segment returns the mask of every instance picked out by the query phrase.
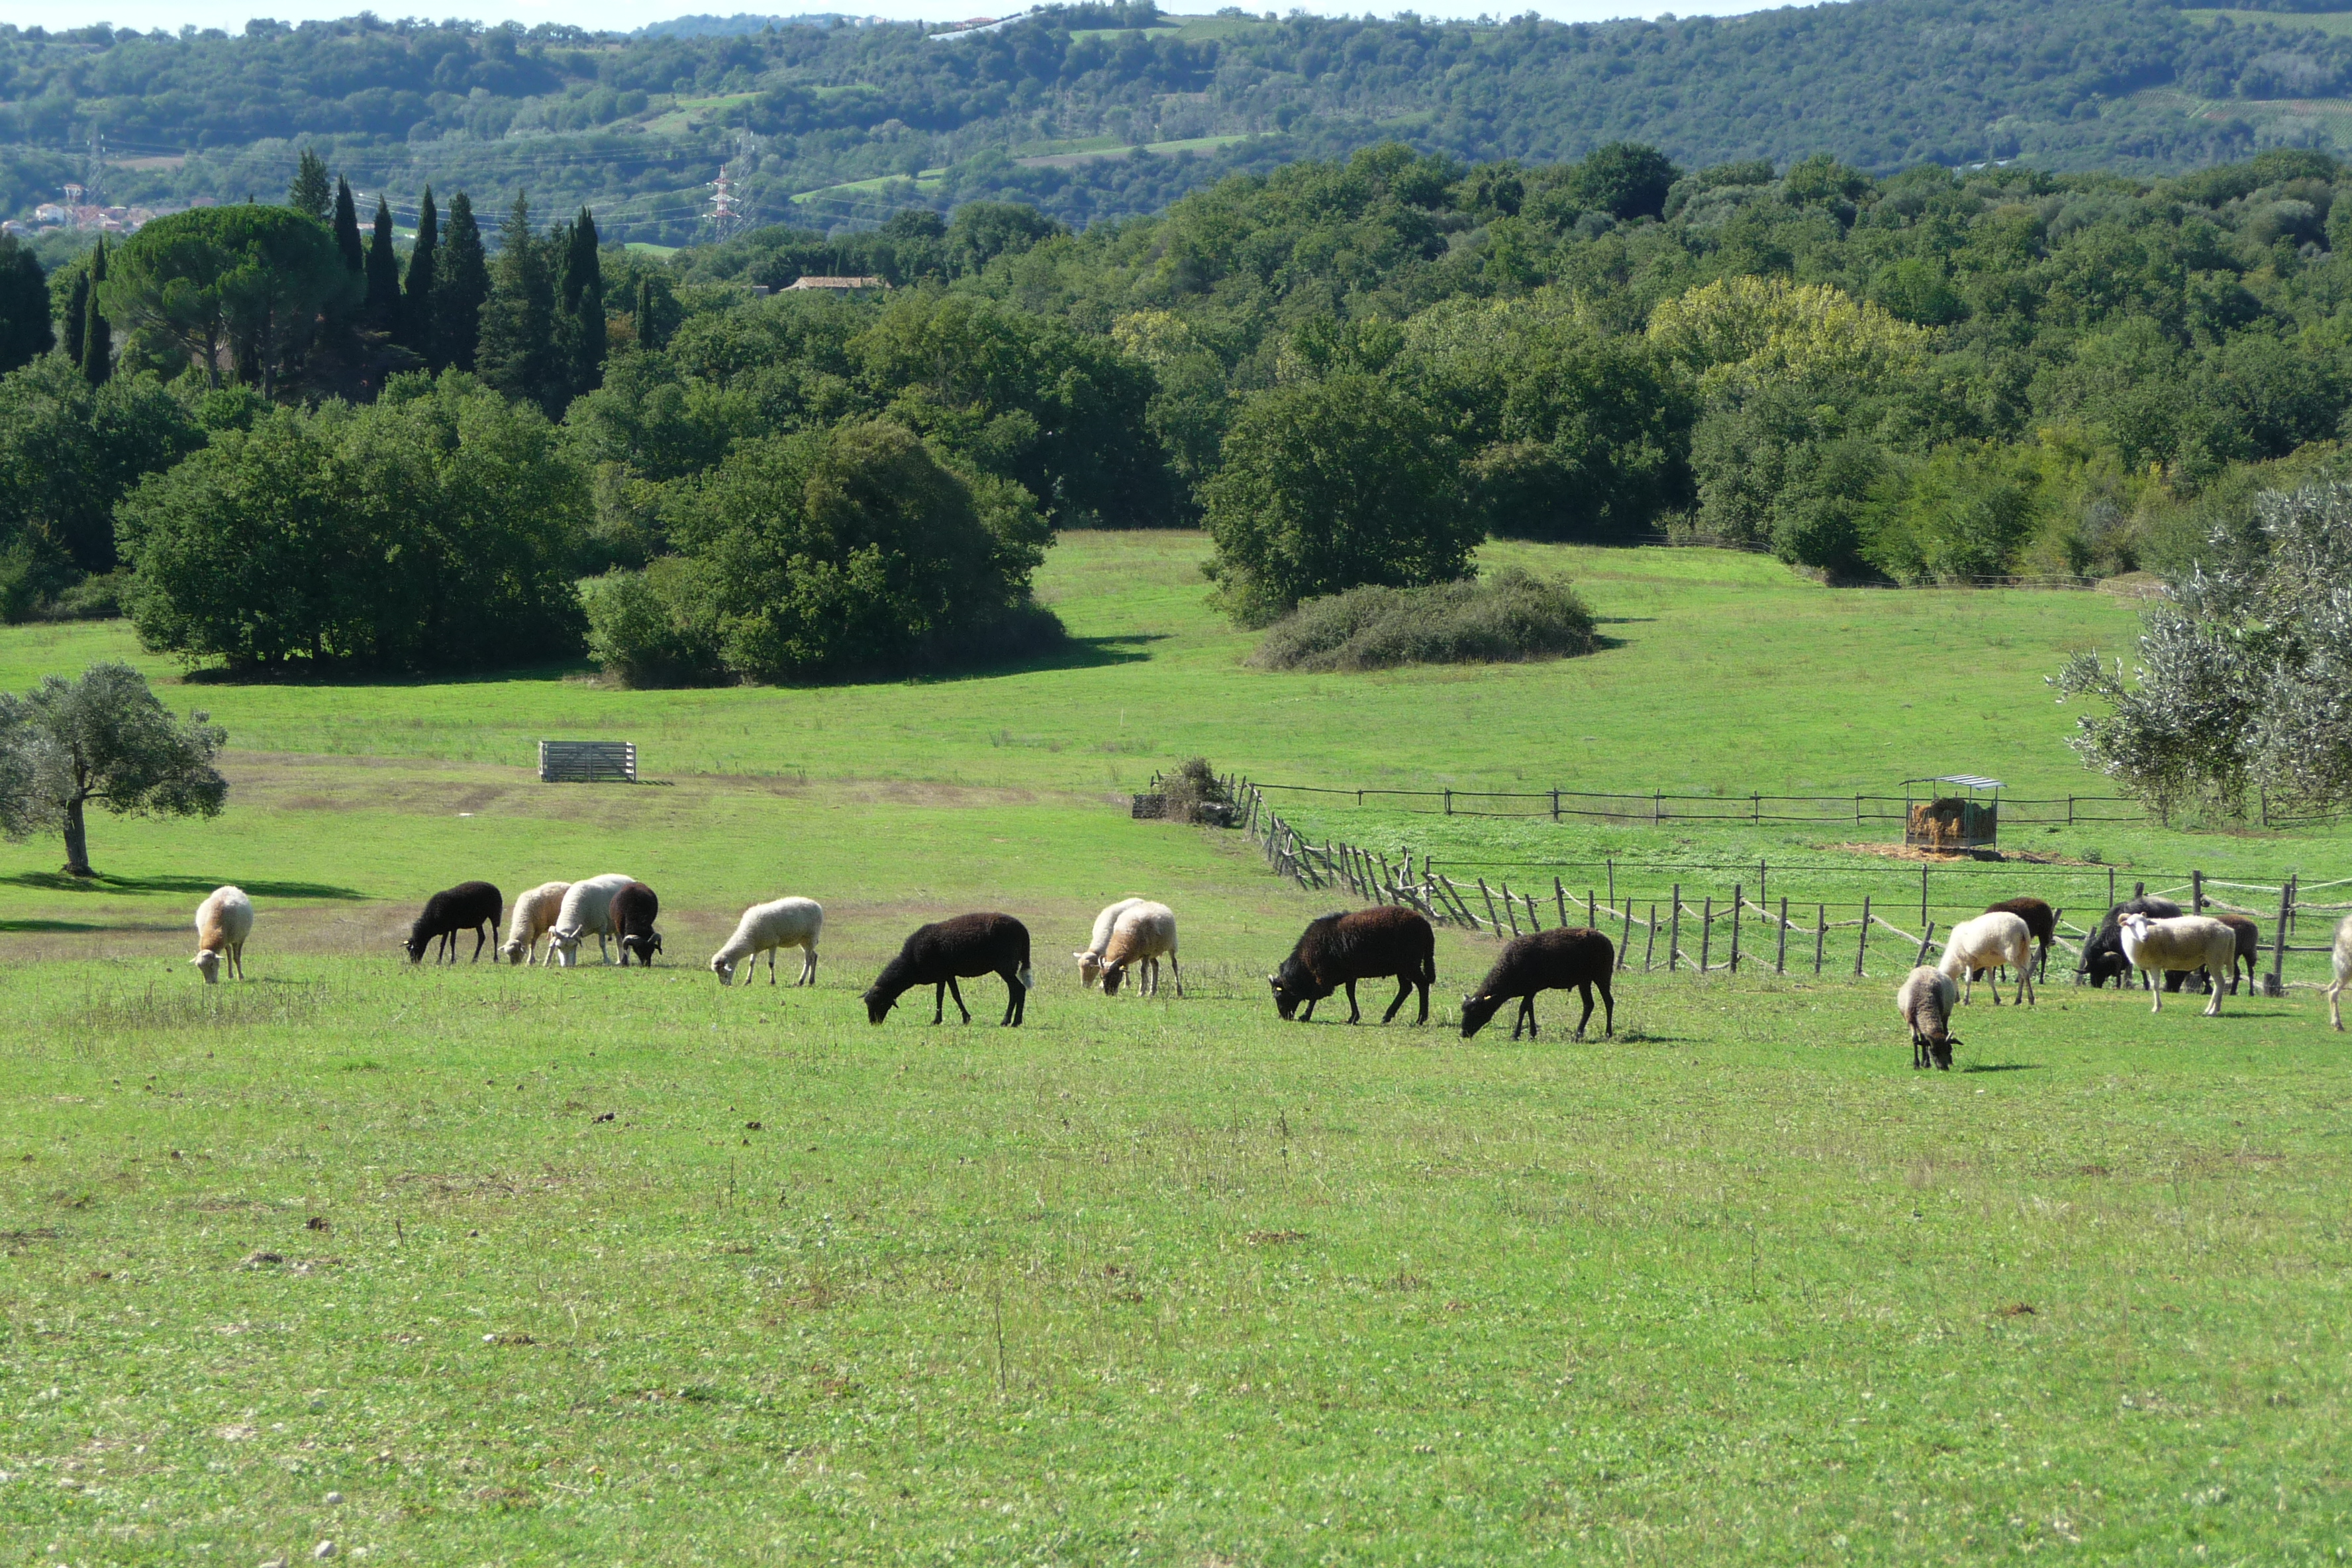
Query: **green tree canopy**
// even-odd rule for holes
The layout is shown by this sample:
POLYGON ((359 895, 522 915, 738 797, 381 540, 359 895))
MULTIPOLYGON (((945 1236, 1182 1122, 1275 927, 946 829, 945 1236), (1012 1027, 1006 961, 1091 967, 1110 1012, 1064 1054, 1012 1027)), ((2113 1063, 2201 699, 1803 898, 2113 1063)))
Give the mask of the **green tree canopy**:
POLYGON ((0 373, 10 371, 47 352, 55 345, 51 301, 46 276, 38 260, 12 236, 0 236, 0 373))
POLYGON ((348 307, 360 298, 360 281, 342 267, 331 235, 314 220, 288 207, 247 205, 192 210, 156 219, 122 246, 96 302, 133 327, 149 329, 179 344, 215 386, 228 354, 257 368, 266 391, 299 359, 313 340, 321 312, 348 307))
POLYGON ((229 788, 213 763, 227 736, 200 710, 177 722, 135 668, 110 660, 91 667, 77 680, 52 676, 23 697, 0 692, 0 829, 15 839, 46 829, 62 832, 69 875, 94 876, 87 847, 86 810, 92 803, 117 816, 218 816, 229 788))

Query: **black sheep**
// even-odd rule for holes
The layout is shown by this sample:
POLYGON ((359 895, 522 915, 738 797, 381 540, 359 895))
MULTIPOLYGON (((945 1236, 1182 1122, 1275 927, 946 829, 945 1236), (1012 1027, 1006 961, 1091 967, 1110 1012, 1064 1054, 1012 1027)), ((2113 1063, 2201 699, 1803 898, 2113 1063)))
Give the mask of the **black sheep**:
POLYGON ((444 954, 454 964, 457 934, 470 928, 478 936, 474 959, 478 962, 484 944, 494 938, 504 907, 499 889, 486 881, 468 881, 433 895, 414 924, 405 944, 412 964, 421 962, 427 947, 438 941, 441 948, 436 954, 436 963, 444 954))
POLYGON ((2183 912, 2177 903, 2161 898, 2139 896, 2114 906, 2083 944, 2078 963, 2077 983, 2087 977, 2095 989, 2110 978, 2126 983, 2134 970, 2122 951, 2119 920, 2124 913, 2144 913, 2151 919, 2176 919, 2183 912))
POLYGON ((1276 973, 1268 977, 1281 1018, 1310 1022, 1315 1003, 1345 987, 1350 1005, 1350 1026, 1360 1021, 1355 988, 1358 980, 1394 976, 1401 982, 1398 994, 1382 1017, 1383 1024, 1390 1022, 1417 986, 1419 993, 1419 1024, 1428 1022, 1430 988, 1436 981, 1433 931, 1424 917, 1404 909, 1381 905, 1351 912, 1328 914, 1311 922, 1276 973))
POLYGON ((1587 928, 1561 928, 1519 938, 1507 944, 1477 990, 1462 1000, 1461 1033, 1464 1038, 1475 1037, 1505 1002, 1516 997, 1521 1004, 1515 1017, 1512 1038, 1517 1040, 1523 1025, 1531 1039, 1537 1037, 1534 994, 1547 989, 1577 989, 1584 1006, 1574 1037, 1582 1038, 1593 1007, 1593 988, 1597 986, 1605 1007, 1605 1036, 1613 1038, 1613 998, 1611 985, 1615 965, 1615 947, 1604 933, 1587 928))
POLYGON ((610 927, 617 933, 623 968, 627 967, 633 952, 644 967, 651 967, 653 954, 662 950, 662 940, 654 926, 659 911, 659 899, 653 889, 642 882, 633 881, 614 894, 609 908, 610 927))
POLYGON ((2038 943, 2036 969, 2037 978, 2046 974, 2047 959, 2056 933, 2056 912, 2049 903, 2040 898, 2022 896, 1988 905, 1987 912, 2005 912, 2016 914, 2026 922, 2030 934, 2038 943))
POLYGON ((911 934, 863 997, 872 1024, 879 1025, 904 992, 928 983, 936 988, 934 1025, 942 1022, 944 1000, 952 994, 965 1023, 971 1021, 956 983, 958 978, 996 973, 1007 984, 1010 999, 1000 1026, 1019 1026, 1024 1016, 1026 993, 1033 986, 1030 934, 1020 921, 1002 913, 972 913, 922 926, 911 934))

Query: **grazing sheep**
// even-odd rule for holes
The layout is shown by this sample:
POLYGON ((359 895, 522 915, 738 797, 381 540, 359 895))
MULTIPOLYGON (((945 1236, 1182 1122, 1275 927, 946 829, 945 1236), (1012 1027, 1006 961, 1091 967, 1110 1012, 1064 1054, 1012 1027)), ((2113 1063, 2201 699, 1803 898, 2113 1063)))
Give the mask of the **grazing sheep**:
POLYGON ((1118 917, 1107 946, 1102 951, 1100 976, 1105 995, 1116 995, 1130 965, 1142 966, 1138 994, 1157 995, 1160 986, 1160 961, 1164 956, 1174 975, 1178 997, 1182 995, 1181 970, 1177 959, 1177 934, 1174 912, 1163 904, 1139 900, 1126 908, 1118 917))
POLYGON ((1349 912, 1336 912, 1312 921, 1277 972, 1268 977, 1281 1018, 1310 1022, 1315 1004, 1344 986, 1350 1003, 1350 1026, 1360 1021, 1355 988, 1358 980, 1394 976, 1400 980, 1400 991, 1383 1016, 1383 1024, 1391 1022, 1406 999, 1418 987, 1420 1025, 1428 1022, 1430 987, 1436 982, 1433 931, 1426 919, 1412 911, 1391 906, 1378 906, 1349 912))
POLYGON ((2340 996, 2352 978, 2352 916, 2347 916, 2337 927, 2332 952, 2332 983, 2326 989, 2333 1027, 2340 1033, 2345 1029, 2340 1009, 2340 996))
MULTIPOLYGON (((507 940, 499 950, 502 956, 514 964, 538 963, 538 940, 552 929, 558 919, 562 900, 571 886, 569 882, 551 880, 520 896, 512 906, 507 940)), ((551 944, 549 958, 552 961, 551 944)))
MULTIPOLYGON (((2145 973, 2176 969, 2189 970, 2203 967, 2210 976, 2226 973, 2235 956, 2238 934, 2221 921, 2203 916, 2189 916, 2157 921, 2135 911, 2122 916, 2118 926, 2126 955, 2136 968, 2145 973)), ((2207 1016, 2219 1016, 2223 990, 2216 984, 2204 1012, 2207 1016)), ((2154 984, 2152 1012, 2160 1012, 2164 989, 2154 984)))
POLYGON ((2040 898, 2022 896, 1989 905, 1986 912, 2005 912, 2016 914, 2024 921, 2037 945, 2037 978, 2046 978, 2047 959, 2056 933, 2056 912, 2049 903, 2040 898))
POLYGON ((255 914, 248 896, 236 886, 223 886, 205 898, 194 914, 194 925, 199 940, 199 951, 190 962, 198 968, 207 984, 216 984, 225 955, 233 978, 244 978, 241 961, 242 949, 250 932, 255 914))
POLYGON ((613 962, 605 941, 613 932, 609 909, 615 894, 636 879, 625 874, 604 874, 571 884, 563 897, 555 924, 551 929, 551 956, 554 966, 568 968, 577 965, 579 946, 586 934, 597 935, 602 961, 608 965, 613 962))
POLYGON ((1105 907, 1096 917, 1087 949, 1073 954, 1079 965, 1082 985, 1091 989, 1101 976, 1102 956, 1107 949, 1118 915, 1130 907, 1147 901, 1139 897, 1130 896, 1105 907))
MULTIPOLYGON (((2021 1005, 2035 998, 2032 978, 2033 953, 2030 931, 2024 920, 2012 912, 1989 912, 1956 925, 1948 934, 1939 970, 1956 983, 1967 981, 1962 989, 1962 1002, 1969 1000, 1975 976, 2006 963, 2018 969, 2017 1000, 2021 1005)), ((1995 1006, 2000 1005, 1998 982, 1990 986, 1995 1006)))
POLYGON ((1953 1047, 1960 1043, 1948 1033, 1949 1017, 1956 1002, 1956 987, 1950 976, 1936 968, 1921 964, 1913 969, 1899 988, 1895 1001, 1898 1013, 1911 1029, 1915 1071, 1932 1066, 1947 1072, 1951 1067, 1953 1047))
MULTIPOLYGON (((709 963, 723 986, 731 984, 736 969, 749 960, 751 970, 756 972, 758 955, 764 951, 768 956, 772 985, 776 984, 777 951, 796 946, 803 951, 802 970, 795 985, 813 985, 817 963, 818 942, 824 921, 824 910, 816 901, 802 897, 788 897, 746 909, 732 936, 709 963)), ((745 984, 750 985, 752 974, 746 973, 745 984)))
POLYGON ((499 889, 485 881, 467 881, 433 895, 414 924, 405 945, 412 964, 420 963, 428 945, 438 943, 435 960, 455 963, 458 934, 470 930, 478 937, 473 961, 478 962, 484 945, 495 938, 504 902, 499 889))
POLYGON ((1514 940, 1507 944, 1476 990, 1462 1000, 1461 1036, 1474 1038, 1507 1000, 1519 999, 1511 1038, 1517 1041, 1523 1025, 1531 1039, 1538 1035, 1533 999, 1538 992, 1549 989, 1578 990, 1584 1007, 1573 1037, 1582 1039, 1593 1008, 1593 989, 1597 984, 1605 1010, 1605 1037, 1613 1037, 1613 998, 1612 985, 1616 951, 1607 935, 1587 928, 1558 928, 1514 940))
POLYGON ((864 995, 871 1024, 880 1025, 901 994, 926 983, 936 986, 934 1026, 942 1021, 944 1000, 952 994, 966 1025, 971 1020, 956 983, 958 978, 996 973, 1008 984, 1008 1006, 1000 1026, 1019 1026, 1025 1013, 1025 996, 1032 985, 1029 932, 1020 921, 1002 913, 972 913, 921 927, 912 933, 864 995))
POLYGON ((621 951, 621 966, 626 968, 633 953, 643 966, 650 968, 654 954, 661 950, 662 941, 654 927, 659 910, 659 900, 654 890, 641 881, 633 881, 614 894, 609 908, 609 920, 621 951))
POLYGON ((2078 963, 2077 984, 2086 977, 2096 989, 2108 978, 2121 980, 2132 973, 2130 963, 2123 955, 2118 922, 2123 914, 2139 912, 2158 919, 2179 918, 2182 913, 2180 906, 2169 900, 2142 895, 2113 906, 2084 944, 2078 963))
MULTIPOLYGON (((2250 982, 2256 973, 2260 947, 2259 925, 2250 918, 2234 913, 2217 912, 2210 917, 2231 927, 2237 938, 2237 946, 2228 978, 2230 994, 2237 994, 2240 965, 2250 982)), ((2192 971, 2168 971, 2164 978, 2164 989, 2168 993, 2190 992, 2202 994, 2212 982, 2202 969, 2192 971)))

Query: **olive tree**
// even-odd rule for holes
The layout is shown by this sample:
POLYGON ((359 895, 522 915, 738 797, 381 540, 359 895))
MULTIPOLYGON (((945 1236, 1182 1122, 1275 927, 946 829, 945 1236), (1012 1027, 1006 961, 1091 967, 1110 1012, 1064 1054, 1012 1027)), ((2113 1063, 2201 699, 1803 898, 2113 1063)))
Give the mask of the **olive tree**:
POLYGON ((94 804, 118 816, 215 816, 222 810, 229 786, 213 764, 226 736, 201 710, 178 721, 152 693, 144 677, 126 663, 109 661, 91 666, 78 680, 52 675, 24 697, 0 692, 0 831, 17 840, 40 831, 61 830, 67 853, 66 872, 78 877, 94 876, 87 847, 86 810, 94 804))

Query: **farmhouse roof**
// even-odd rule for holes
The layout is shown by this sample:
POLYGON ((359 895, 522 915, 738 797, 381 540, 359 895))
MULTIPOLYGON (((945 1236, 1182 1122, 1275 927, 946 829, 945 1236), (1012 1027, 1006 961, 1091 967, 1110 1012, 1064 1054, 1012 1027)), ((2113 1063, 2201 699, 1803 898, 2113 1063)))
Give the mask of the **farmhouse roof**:
POLYGON ((851 290, 879 289, 887 287, 882 278, 867 276, 803 276, 786 287, 788 290, 825 289, 830 289, 851 290))

